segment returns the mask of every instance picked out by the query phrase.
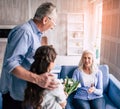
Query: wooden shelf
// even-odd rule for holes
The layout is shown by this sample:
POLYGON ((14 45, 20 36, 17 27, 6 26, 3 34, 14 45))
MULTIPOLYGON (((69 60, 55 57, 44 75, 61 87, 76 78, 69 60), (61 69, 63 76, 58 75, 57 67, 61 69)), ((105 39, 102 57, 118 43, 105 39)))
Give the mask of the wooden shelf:
POLYGON ((68 13, 67 16, 67 55, 81 55, 83 50, 84 44, 84 13, 75 13, 77 14, 73 13, 68 13))

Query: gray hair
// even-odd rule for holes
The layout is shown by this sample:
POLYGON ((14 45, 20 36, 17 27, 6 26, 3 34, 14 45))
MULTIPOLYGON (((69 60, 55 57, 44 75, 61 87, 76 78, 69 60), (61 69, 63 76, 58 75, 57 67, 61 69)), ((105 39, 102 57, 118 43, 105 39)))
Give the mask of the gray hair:
POLYGON ((34 19, 39 20, 39 21, 42 20, 43 17, 51 15, 54 9, 55 11, 56 7, 56 6, 50 2, 46 2, 42 4, 41 4, 37 9, 34 16, 34 19))
POLYGON ((78 65, 80 70, 84 69, 83 68, 83 59, 85 54, 91 54, 92 56, 92 61, 93 61, 92 65, 90 69, 90 73, 96 73, 94 72, 98 71, 98 69, 95 59, 94 53, 92 51, 88 50, 84 50, 81 57, 79 64, 80 65, 78 65))

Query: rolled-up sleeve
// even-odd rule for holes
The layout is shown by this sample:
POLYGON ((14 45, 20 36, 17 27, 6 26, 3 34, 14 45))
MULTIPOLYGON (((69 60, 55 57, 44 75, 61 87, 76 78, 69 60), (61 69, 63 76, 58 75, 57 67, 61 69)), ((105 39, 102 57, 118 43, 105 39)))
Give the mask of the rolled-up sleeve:
POLYGON ((4 66, 7 72, 9 73, 17 66, 21 65, 21 64, 25 57, 27 52, 28 52, 28 49, 30 45, 30 43, 32 39, 30 37, 30 33, 29 33, 26 31, 22 29, 18 29, 20 30, 15 31, 17 30, 12 31, 9 36, 8 39, 8 41, 6 49, 5 57, 4 62, 4 66))

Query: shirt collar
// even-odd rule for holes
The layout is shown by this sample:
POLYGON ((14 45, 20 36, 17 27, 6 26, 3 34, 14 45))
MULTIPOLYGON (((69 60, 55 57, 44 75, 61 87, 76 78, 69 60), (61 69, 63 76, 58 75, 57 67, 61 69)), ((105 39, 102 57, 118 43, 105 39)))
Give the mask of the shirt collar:
POLYGON ((41 36, 42 35, 42 31, 41 33, 40 31, 36 25, 33 21, 34 20, 30 19, 29 22, 33 30, 37 35, 41 36))

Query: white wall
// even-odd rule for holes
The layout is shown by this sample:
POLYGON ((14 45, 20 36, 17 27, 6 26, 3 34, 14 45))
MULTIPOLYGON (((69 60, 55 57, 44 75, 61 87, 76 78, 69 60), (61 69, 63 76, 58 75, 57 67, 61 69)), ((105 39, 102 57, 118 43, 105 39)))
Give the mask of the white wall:
POLYGON ((63 65, 78 65, 79 61, 81 56, 62 56, 58 55, 56 59, 55 64, 60 66, 63 65))

